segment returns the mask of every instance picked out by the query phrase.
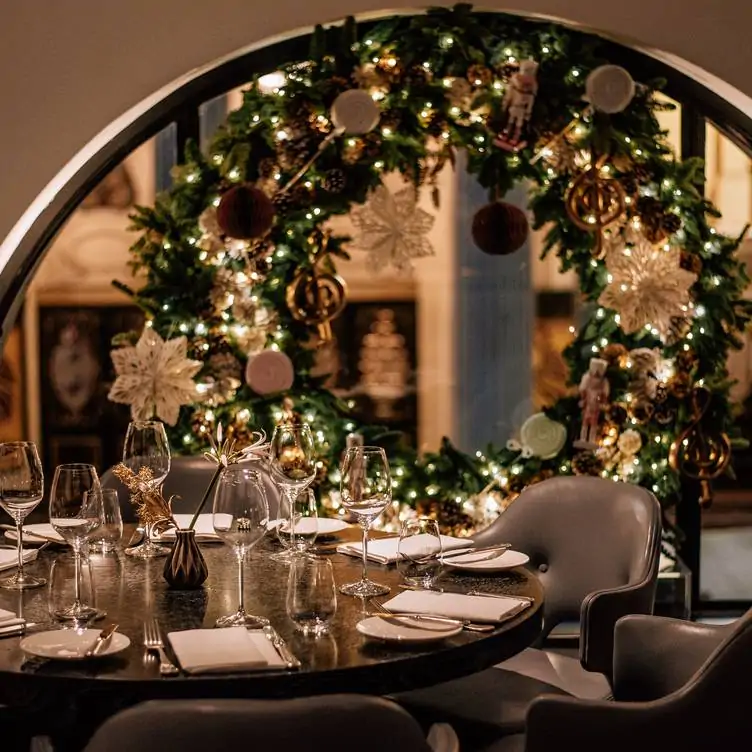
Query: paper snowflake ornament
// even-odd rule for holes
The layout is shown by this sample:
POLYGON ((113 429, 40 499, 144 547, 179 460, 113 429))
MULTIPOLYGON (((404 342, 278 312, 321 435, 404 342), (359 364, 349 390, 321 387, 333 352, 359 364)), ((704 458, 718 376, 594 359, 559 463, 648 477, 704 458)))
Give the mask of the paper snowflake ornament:
POLYGON ((412 270, 412 259, 434 255, 435 251, 427 237, 435 220, 432 215, 417 206, 417 192, 414 186, 408 186, 394 194, 385 185, 380 185, 371 194, 364 206, 354 208, 351 213, 352 223, 358 232, 352 247, 369 252, 369 264, 375 271, 380 271, 390 264, 402 271, 412 270))
POLYGON ((649 325, 664 338, 670 331, 672 318, 683 315, 690 301, 690 287, 698 280, 695 274, 680 268, 680 249, 650 243, 641 233, 630 231, 620 241, 615 236, 607 243, 606 266, 608 274, 608 285, 599 297, 600 304, 616 311, 620 316, 619 326, 627 333, 633 333, 649 325))
POLYGON ((180 406, 196 401, 199 397, 193 378, 202 366, 202 362, 187 358, 187 339, 183 336, 164 341, 151 327, 145 327, 136 345, 119 348, 112 351, 111 356, 117 377, 108 395, 111 401, 130 405, 132 418, 136 420, 149 420, 155 415, 169 425, 173 425, 177 422, 180 406))

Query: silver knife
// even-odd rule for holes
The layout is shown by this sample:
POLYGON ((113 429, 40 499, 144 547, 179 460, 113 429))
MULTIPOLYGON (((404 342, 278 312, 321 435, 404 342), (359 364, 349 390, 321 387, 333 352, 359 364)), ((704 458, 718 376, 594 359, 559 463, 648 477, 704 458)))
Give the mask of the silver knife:
POLYGON ((112 624, 102 630, 93 645, 85 652, 85 657, 91 657, 96 655, 104 649, 111 639, 119 624, 112 624))
POLYGON ((447 588, 440 586, 436 586, 429 589, 419 586, 404 584, 399 584, 400 589, 415 591, 425 591, 438 593, 442 593, 463 595, 504 599, 513 599, 527 602, 533 605, 534 601, 532 597, 521 595, 516 595, 489 593, 476 590, 467 590, 447 588))
POLYGON ((288 668, 301 668, 301 661, 293 654, 282 637, 277 632, 272 626, 264 626, 263 631, 267 637, 278 651, 282 659, 286 664, 288 668))

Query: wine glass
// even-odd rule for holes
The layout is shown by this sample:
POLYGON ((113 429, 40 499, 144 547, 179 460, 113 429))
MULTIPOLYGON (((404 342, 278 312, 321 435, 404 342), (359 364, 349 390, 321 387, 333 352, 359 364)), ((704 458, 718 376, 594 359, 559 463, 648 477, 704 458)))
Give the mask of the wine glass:
POLYGON ((357 517, 362 529, 362 575, 360 581, 347 584, 339 588, 342 593, 363 598, 369 598, 388 593, 390 588, 382 584, 376 583, 368 579, 367 541, 369 527, 391 502, 392 495, 390 469, 384 449, 372 446, 356 446, 347 449, 341 465, 341 503, 346 510, 357 517))
MULTIPOLYGON (((171 454, 164 424, 158 421, 133 421, 128 425, 123 452, 123 463, 134 473, 138 473, 141 468, 147 468, 152 471, 153 479, 150 485, 155 490, 161 486, 169 473, 171 464, 171 454)), ((144 527, 144 540, 140 545, 126 549, 126 554, 140 558, 150 558, 166 555, 170 552, 170 548, 153 543, 153 523, 146 523, 144 527)))
POLYGON ((59 620, 73 629, 84 629, 99 613, 96 607, 92 606, 79 610, 73 614, 69 614, 70 603, 77 601, 94 605, 95 599, 94 577, 91 559, 84 557, 77 561, 76 553, 72 555, 66 554, 56 557, 50 568, 48 591, 48 609, 51 618, 59 620))
POLYGON ((11 576, 0 580, 0 587, 17 590, 21 590, 43 586, 47 580, 29 575, 24 572, 23 559, 23 522, 26 517, 41 501, 44 491, 43 471, 36 446, 33 442, 8 442, 0 444, 0 505, 13 519, 16 525, 18 565, 17 571, 11 576))
POLYGON ((59 619, 76 623, 85 622, 100 614, 96 608, 86 603, 82 597, 81 584, 81 567, 83 550, 89 535, 102 524, 102 501, 100 481, 96 470, 91 464, 64 464, 58 466, 55 471, 50 492, 49 509, 51 526, 72 546, 74 557, 74 599, 70 606, 58 609, 54 615, 59 619))
MULTIPOLYGON (((276 426, 270 445, 269 458, 271 475, 276 484, 281 488, 286 498, 289 517, 288 528, 293 538, 294 534, 294 514, 296 499, 313 481, 316 473, 314 439, 309 425, 300 423, 286 422, 276 426)), ((290 562, 298 553, 293 545, 288 549, 273 555, 273 559, 290 562)))
POLYGON ((437 521, 429 518, 418 518, 404 521, 402 525, 398 547, 397 568, 406 584, 421 588, 430 589, 441 572, 442 566, 441 560, 442 546, 441 537, 437 521))
POLYGON ((293 509, 289 510, 289 502, 285 499, 280 499, 280 517, 287 517, 283 521, 279 521, 276 527, 277 537, 281 544, 293 553, 307 553, 315 542, 318 532, 318 514, 317 505, 314 493, 309 487, 296 495, 293 509), (293 525, 289 524, 292 519, 293 525))
POLYGON ((238 594, 239 604, 236 613, 219 618, 216 622, 215 627, 244 626, 248 628, 259 628, 270 624, 267 619, 246 613, 244 605, 244 564, 247 553, 261 540, 267 530, 269 511, 265 492, 259 474, 249 468, 235 465, 224 470, 218 482, 213 505, 213 526, 216 533, 226 544, 232 547, 238 561, 238 594))
MULTIPOLYGON (((102 523, 95 533, 90 536, 89 541, 90 548, 102 553, 109 553, 115 551, 122 536, 123 530, 123 525, 118 492, 114 489, 100 489, 101 501, 102 523)), ((97 491, 90 491, 86 494, 95 494, 97 491)))
POLYGON ((307 556, 296 558, 290 566, 286 607, 289 618, 295 623, 299 631, 306 635, 319 636, 328 632, 331 620, 336 612, 337 604, 337 596, 332 564, 329 560, 307 556))

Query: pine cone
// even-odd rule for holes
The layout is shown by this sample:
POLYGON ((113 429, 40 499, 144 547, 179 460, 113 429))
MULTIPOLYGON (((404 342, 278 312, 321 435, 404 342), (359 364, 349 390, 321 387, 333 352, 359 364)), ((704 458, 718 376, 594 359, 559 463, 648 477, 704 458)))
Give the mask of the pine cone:
POLYGON ((702 261, 699 256, 686 250, 682 250, 680 254, 680 264, 681 268, 691 272, 699 276, 702 271, 703 265, 702 261))
POLYGON ((303 208, 309 207, 313 200, 313 192, 303 184, 300 183, 290 190, 295 203, 298 207, 303 208))
POLYGON ((661 404, 655 411, 653 417, 656 422, 661 425, 664 426, 668 425, 674 421, 676 414, 674 409, 666 404, 661 404))
POLYGON ((620 182, 625 194, 632 196, 638 192, 639 186, 639 182, 632 172, 621 177, 619 182, 620 182))
POLYGON ((664 229, 668 234, 672 234, 678 231, 682 227, 682 222, 679 216, 673 213, 666 213, 662 219, 662 225, 664 229))
POLYGON ((650 420, 654 412, 654 406, 651 402, 645 401, 635 401, 630 406, 630 416, 640 424, 645 424, 650 420))
POLYGON ((628 411, 626 405, 619 403, 613 403, 608 408, 607 413, 607 417, 610 422, 620 427, 626 423, 628 416, 628 411))
POLYGON ((513 75, 519 71, 519 64, 506 61, 496 67, 497 74, 504 80, 509 80, 513 75))
POLYGON ((367 158, 374 159, 380 155, 381 151, 381 138, 375 133, 370 133, 365 136, 364 141, 363 153, 367 158))
POLYGON ((489 85, 493 80, 493 72, 487 66, 480 64, 473 64, 468 68, 466 78, 472 85, 477 87, 489 85))
POLYGON ((694 349, 686 350, 681 349, 675 357, 675 363, 679 371, 684 372, 690 372, 694 367, 698 361, 698 357, 694 349))
POLYGON ((353 139, 353 145, 350 145, 350 140, 347 141, 342 153, 342 158, 344 163, 350 165, 354 164, 359 161, 363 155, 364 147, 364 143, 362 139, 358 138, 359 139, 353 139))
POLYGON ((402 82, 405 86, 418 87, 427 85, 430 81, 430 72, 421 65, 414 65, 407 70, 402 77, 402 82))
POLYGON ((389 108, 382 114, 379 122, 382 129, 387 128, 393 132, 397 130, 401 124, 402 118, 400 111, 393 108, 389 108))
POLYGON ((574 456, 571 463, 573 471, 578 475, 582 475, 599 476, 603 469, 603 462, 592 452, 587 451, 585 452, 580 452, 574 456))
POLYGON ((322 186, 324 190, 330 193, 341 193, 344 189, 346 185, 346 177, 344 172, 340 169, 335 168, 326 173, 322 182, 322 186))
POLYGON ((278 192, 271 199, 277 213, 281 215, 287 214, 295 208, 295 200, 291 192, 278 192))
POLYGON ((639 184, 646 184, 652 181, 653 176, 651 171, 644 164, 634 163, 632 170, 632 174, 639 184))
POLYGON ((621 358, 627 355, 628 351, 624 345, 617 343, 609 343, 601 352, 601 357, 608 361, 610 365, 618 365, 621 358))
POLYGON ((686 398, 690 391, 691 381, 688 374, 679 372, 670 381, 669 385, 673 394, 677 399, 682 400, 686 398))

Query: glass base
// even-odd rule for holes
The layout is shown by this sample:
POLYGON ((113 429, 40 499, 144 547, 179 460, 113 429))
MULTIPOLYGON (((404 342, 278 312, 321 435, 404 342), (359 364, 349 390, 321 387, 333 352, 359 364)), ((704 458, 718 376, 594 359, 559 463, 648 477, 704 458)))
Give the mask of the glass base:
POLYGON ((76 606, 73 605, 66 609, 60 609, 53 612, 53 616, 60 621, 67 622, 88 622, 97 619, 102 612, 95 608, 84 604, 80 604, 76 606))
POLYGON ((168 547, 157 544, 150 540, 148 540, 135 547, 126 549, 125 554, 132 557, 144 559, 160 557, 168 555, 172 550, 168 547))
POLYGON ((299 551, 290 549, 285 549, 270 555, 269 558, 275 561, 289 563, 297 559, 303 554, 299 551))
POLYGON ((40 587, 46 584, 45 578, 39 578, 23 573, 17 572, 9 577, 0 580, 0 587, 13 590, 25 590, 40 587))
POLYGON ((342 594, 363 598, 370 598, 387 594, 391 591, 388 586, 366 579, 341 586, 339 590, 342 594))
POLYGON ((237 612, 220 618, 215 622, 215 628, 234 627, 242 626, 250 629, 260 629, 270 624, 269 620, 265 618, 249 614, 244 611, 237 612))

